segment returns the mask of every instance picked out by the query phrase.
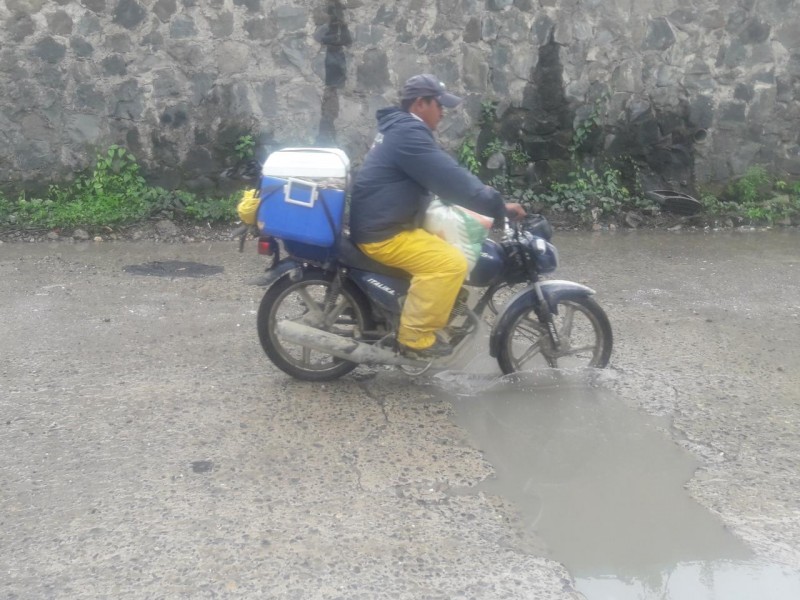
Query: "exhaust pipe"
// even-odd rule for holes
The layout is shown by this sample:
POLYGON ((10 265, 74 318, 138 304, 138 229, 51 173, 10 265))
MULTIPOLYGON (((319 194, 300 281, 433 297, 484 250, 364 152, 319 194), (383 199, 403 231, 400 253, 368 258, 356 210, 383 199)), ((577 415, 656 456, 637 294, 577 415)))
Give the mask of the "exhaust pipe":
POLYGON ((428 362, 406 358, 387 348, 380 347, 344 337, 292 321, 285 320, 277 322, 276 333, 281 339, 353 362, 361 364, 377 364, 406 366, 418 368, 426 366, 428 362))

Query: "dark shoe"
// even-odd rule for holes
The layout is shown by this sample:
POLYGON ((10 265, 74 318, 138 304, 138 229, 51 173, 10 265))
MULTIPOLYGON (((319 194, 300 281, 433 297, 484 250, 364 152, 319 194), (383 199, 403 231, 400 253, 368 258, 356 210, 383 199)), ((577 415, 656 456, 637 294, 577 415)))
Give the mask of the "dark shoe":
POLYGON ((441 340, 437 337, 435 343, 428 347, 423 349, 414 349, 398 343, 400 353, 409 358, 424 360, 431 360, 442 357, 449 356, 453 351, 453 347, 441 340))

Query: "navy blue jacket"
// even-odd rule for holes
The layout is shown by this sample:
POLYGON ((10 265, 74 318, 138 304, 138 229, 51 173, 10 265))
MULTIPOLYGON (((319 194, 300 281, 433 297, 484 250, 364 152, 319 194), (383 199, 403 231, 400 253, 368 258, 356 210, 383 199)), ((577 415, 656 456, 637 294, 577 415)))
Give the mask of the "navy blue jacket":
POLYGON ((356 177, 351 194, 350 219, 350 237, 356 244, 383 241, 403 231, 419 227, 430 200, 430 191, 447 202, 457 204, 496 219, 505 217, 505 207, 499 192, 487 186, 443 150, 434 139, 432 132, 424 122, 399 108, 385 108, 376 112, 379 132, 356 177))

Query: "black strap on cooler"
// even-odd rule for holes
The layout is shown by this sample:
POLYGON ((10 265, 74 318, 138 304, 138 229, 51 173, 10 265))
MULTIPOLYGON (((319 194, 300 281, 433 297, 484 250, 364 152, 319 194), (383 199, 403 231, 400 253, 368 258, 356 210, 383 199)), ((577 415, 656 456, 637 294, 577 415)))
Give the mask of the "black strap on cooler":
POLYGON ((338 240, 340 235, 340 231, 338 231, 333 217, 323 195, 320 194, 319 198, 333 235, 333 248, 336 248, 338 240))

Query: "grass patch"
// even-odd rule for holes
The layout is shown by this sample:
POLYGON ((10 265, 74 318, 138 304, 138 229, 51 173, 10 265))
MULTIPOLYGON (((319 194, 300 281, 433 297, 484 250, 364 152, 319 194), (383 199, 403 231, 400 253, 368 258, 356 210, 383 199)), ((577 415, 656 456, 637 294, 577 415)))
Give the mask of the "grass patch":
POLYGON ((750 166, 742 177, 726 186, 721 193, 715 194, 705 190, 700 198, 706 213, 713 216, 735 217, 746 220, 754 224, 767 224, 795 222, 800 220, 800 182, 788 183, 773 176, 760 166, 750 166))
POLYGON ((42 197, 28 197, 25 193, 10 199, 0 193, 0 227, 50 229, 128 225, 157 216, 203 222, 232 222, 237 219, 236 206, 240 193, 222 198, 206 198, 182 191, 170 191, 147 184, 133 155, 123 148, 113 145, 106 153, 98 155, 94 168, 68 185, 51 185, 42 197))

